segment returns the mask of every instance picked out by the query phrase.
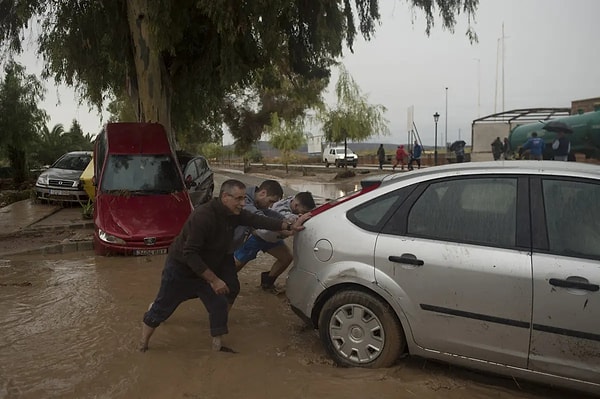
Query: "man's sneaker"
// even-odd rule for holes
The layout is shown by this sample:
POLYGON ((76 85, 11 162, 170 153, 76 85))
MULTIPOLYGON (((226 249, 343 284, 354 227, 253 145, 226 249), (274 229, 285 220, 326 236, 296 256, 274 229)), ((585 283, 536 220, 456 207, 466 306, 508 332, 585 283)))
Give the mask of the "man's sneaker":
POLYGON ((274 287, 274 283, 277 277, 273 277, 269 276, 269 272, 262 272, 261 275, 261 287, 266 290, 275 288, 274 287))

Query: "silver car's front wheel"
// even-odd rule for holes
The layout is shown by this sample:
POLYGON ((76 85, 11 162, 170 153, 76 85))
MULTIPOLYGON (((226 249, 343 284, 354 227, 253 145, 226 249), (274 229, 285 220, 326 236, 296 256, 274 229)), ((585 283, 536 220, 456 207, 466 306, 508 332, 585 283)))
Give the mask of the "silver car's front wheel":
POLYGON ((405 344, 405 338, 401 327, 395 315, 389 306, 371 295, 360 291, 344 291, 335 295, 324 304, 319 321, 319 328, 320 336, 327 350, 337 363, 344 366, 365 367, 373 368, 388 367, 394 364, 405 344))

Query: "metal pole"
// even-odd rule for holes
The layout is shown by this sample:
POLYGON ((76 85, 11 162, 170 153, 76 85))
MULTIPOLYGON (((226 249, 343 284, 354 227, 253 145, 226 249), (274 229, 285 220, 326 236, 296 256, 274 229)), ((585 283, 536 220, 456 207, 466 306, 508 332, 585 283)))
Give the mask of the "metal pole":
POLYGON ((480 103, 481 84, 481 74, 480 61, 478 58, 478 109, 477 107, 478 113, 478 119, 480 116, 480 107, 481 101, 480 103))
POLYGON ((437 126, 439 118, 440 115, 439 115, 437 111, 433 116, 434 117, 435 127, 435 135, 434 154, 434 165, 438 166, 438 153, 437 148, 438 144, 437 133, 437 126))
POLYGON ((504 79, 504 65, 505 51, 504 38, 505 40, 504 31, 504 23, 502 23, 502 112, 506 111, 505 110, 505 93, 504 88, 505 90, 504 79))
POLYGON ((494 109, 494 114, 498 113, 497 112, 497 108, 498 90, 498 71, 499 55, 500 43, 500 39, 497 39, 497 54, 496 71, 495 90, 494 109))
POLYGON ((438 144, 437 123, 437 119, 435 122, 435 135, 434 154, 434 165, 438 166, 438 153, 437 148, 438 144))
POLYGON ((446 87, 445 90, 445 95, 446 93, 445 100, 445 139, 444 146, 447 150, 448 146, 447 132, 448 112, 448 87, 446 87))
POLYGON ((480 102, 481 82, 481 75, 480 60, 479 58, 475 58, 473 59, 478 61, 478 68, 477 73, 478 79, 477 94, 478 92, 477 101, 477 113, 478 119, 480 116, 480 102))

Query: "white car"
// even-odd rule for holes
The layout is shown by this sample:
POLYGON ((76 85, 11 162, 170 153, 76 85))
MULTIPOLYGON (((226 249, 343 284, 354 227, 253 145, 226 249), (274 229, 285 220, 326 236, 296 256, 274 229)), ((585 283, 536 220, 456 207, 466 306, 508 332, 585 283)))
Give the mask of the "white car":
POLYGON ((329 167, 331 163, 337 167, 339 167, 346 165, 350 165, 357 168, 358 160, 358 155, 353 152, 349 147, 344 148, 343 146, 339 147, 326 147, 323 153, 323 161, 326 167, 329 167))
POLYGON ((317 208, 294 239, 294 265, 289 274, 286 290, 292 309, 318 331, 325 348, 337 363, 344 366, 385 367, 393 365, 403 353, 441 360, 483 370, 596 393, 600 391, 600 166, 591 164, 551 161, 503 161, 497 162, 453 164, 374 179, 359 192, 317 208))
POLYGON ((84 189, 80 177, 82 173, 91 161, 92 155, 92 151, 75 151, 64 154, 47 169, 39 175, 35 185, 35 190, 38 200, 43 201, 52 201, 70 203, 77 203, 84 204, 88 202, 88 195, 84 189))

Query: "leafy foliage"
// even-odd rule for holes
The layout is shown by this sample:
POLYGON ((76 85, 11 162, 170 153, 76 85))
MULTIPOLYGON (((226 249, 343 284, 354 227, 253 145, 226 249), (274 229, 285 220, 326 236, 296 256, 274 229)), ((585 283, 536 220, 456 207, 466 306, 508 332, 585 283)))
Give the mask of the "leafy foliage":
POLYGON ((47 126, 43 126, 40 134, 32 145, 36 149, 34 154, 32 154, 31 160, 36 164, 32 166, 39 167, 43 165, 49 165, 53 163, 62 155, 71 151, 89 151, 93 150, 93 137, 89 134, 84 134, 78 121, 74 119, 69 131, 65 131, 62 124, 57 124, 50 131, 47 126))
POLYGON ((0 148, 5 151, 13 169, 13 179, 16 184, 25 181, 28 176, 28 155, 32 150, 32 143, 36 141, 37 133, 44 124, 47 118, 46 113, 37 106, 38 102, 42 101, 44 97, 44 89, 40 82, 35 75, 29 75, 25 73, 25 68, 14 61, 9 61, 6 66, 4 79, 0 84, 0 148))
POLYGON ((270 127, 266 130, 270 136, 270 144, 275 148, 281 151, 282 155, 282 162, 284 163, 286 170, 286 174, 288 171, 288 165, 292 159, 292 152, 300 147, 306 140, 302 131, 303 125, 297 120, 290 122, 286 122, 279 119, 277 112, 271 115, 271 120, 270 127))
POLYGON ((292 123, 304 114, 307 108, 316 108, 321 110, 324 106, 321 94, 328 84, 329 78, 313 79, 308 79, 292 72, 284 73, 287 66, 282 66, 276 67, 270 67, 257 72, 252 86, 227 96, 225 100, 223 109, 224 121, 227 125, 230 132, 236 140, 236 147, 242 153, 261 137, 265 129, 271 122, 271 114, 277 113, 278 119, 292 123))
POLYGON ((137 117, 130 99, 126 92, 122 92, 117 94, 114 99, 108 104, 107 108, 109 115, 108 122, 137 122, 137 117))
MULTIPOLYGON (((262 162, 263 158, 262 151, 261 153, 257 146, 254 146, 248 150, 249 151, 244 154, 244 158, 248 159, 251 162, 262 162)), ((248 167, 244 164, 244 168, 248 167)))
POLYGON ((70 129, 64 134, 64 144, 68 149, 68 151, 89 151, 93 150, 93 143, 94 137, 88 133, 89 134, 84 134, 80 124, 76 119, 73 119, 70 129))
POLYGON ((348 139, 355 141, 364 141, 373 135, 388 134, 387 122, 383 115, 386 109, 383 105, 370 105, 366 97, 362 95, 358 86, 354 80, 344 68, 340 66, 340 75, 336 87, 337 104, 334 108, 323 113, 320 116, 323 120, 326 139, 330 142, 342 142, 346 143, 348 139))
POLYGON ((37 155, 36 157, 39 162, 36 166, 49 165, 53 163, 60 156, 65 153, 64 148, 64 128, 62 124, 56 124, 50 131, 47 126, 43 126, 37 144, 37 155))
POLYGON ((214 143, 206 143, 201 146, 200 154, 204 155, 206 158, 212 160, 221 158, 223 154, 223 148, 220 144, 214 143))

